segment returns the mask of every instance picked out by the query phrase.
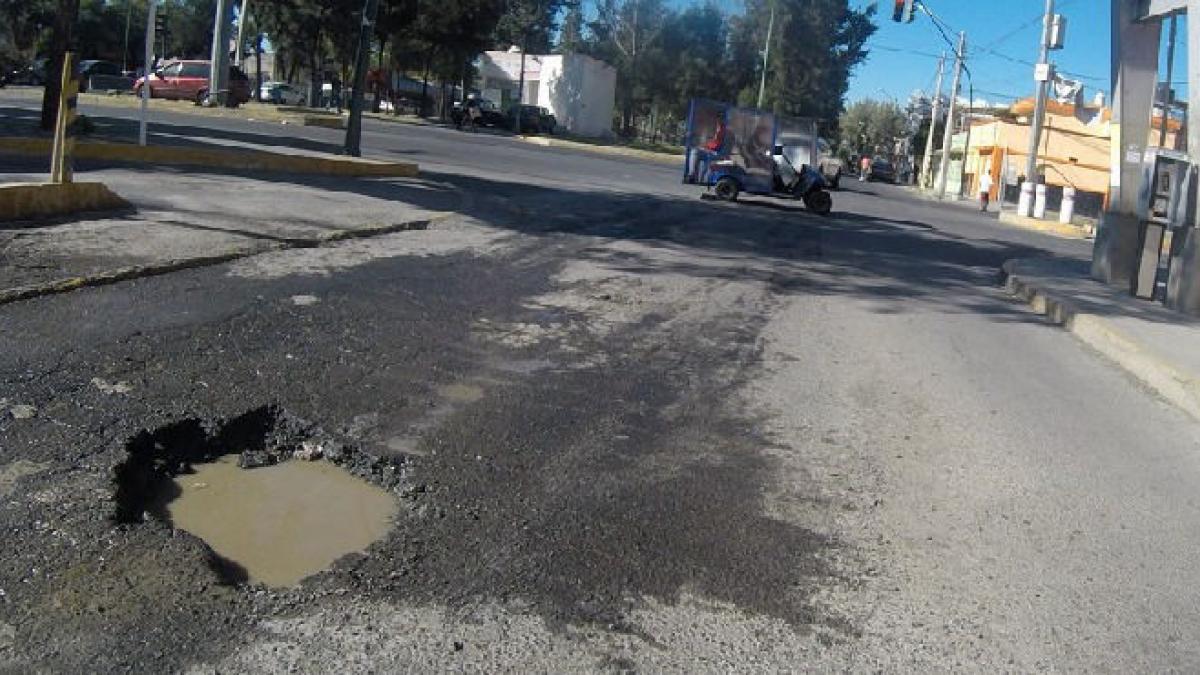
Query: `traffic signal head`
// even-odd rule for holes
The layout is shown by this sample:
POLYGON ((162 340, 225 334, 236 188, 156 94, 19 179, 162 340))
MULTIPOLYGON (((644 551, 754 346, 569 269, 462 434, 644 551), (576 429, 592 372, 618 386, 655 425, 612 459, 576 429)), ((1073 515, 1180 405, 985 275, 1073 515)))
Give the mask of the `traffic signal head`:
POLYGON ((894 0, 893 22, 912 23, 915 18, 915 4, 916 0, 894 0))

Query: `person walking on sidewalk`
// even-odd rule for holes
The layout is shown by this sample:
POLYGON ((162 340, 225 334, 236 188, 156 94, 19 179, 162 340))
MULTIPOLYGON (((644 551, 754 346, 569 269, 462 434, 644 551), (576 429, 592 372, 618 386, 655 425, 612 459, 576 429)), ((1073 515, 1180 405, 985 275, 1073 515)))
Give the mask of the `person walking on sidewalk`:
POLYGON ((980 212, 987 212, 990 199, 990 192, 992 188, 993 182, 989 173, 985 173, 980 178, 979 186, 980 212))

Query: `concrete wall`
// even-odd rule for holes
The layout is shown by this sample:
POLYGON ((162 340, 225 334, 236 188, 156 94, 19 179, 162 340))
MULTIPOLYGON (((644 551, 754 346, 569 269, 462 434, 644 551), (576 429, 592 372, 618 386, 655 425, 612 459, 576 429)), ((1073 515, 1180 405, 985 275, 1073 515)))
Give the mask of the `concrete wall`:
MULTIPOLYGON (((553 113, 562 129, 581 136, 603 137, 612 135, 612 118, 615 101, 616 71, 611 66, 590 57, 576 54, 556 55, 530 55, 525 58, 525 90, 522 98, 524 103, 545 107, 553 113)), ((502 106, 515 101, 521 71, 520 52, 490 51, 483 54, 478 63, 479 76, 476 85, 482 96, 502 106)))
POLYGON ((615 101, 616 70, 605 63, 584 55, 568 54, 548 58, 543 62, 542 85, 538 104, 549 108, 555 115, 561 126, 571 133, 584 136, 599 137, 611 136, 615 101))

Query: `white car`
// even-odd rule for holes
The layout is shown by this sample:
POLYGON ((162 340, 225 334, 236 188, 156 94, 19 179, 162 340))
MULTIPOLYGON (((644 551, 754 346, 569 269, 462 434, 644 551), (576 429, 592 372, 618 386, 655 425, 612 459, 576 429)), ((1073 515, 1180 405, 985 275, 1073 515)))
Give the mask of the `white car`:
POLYGON ((269 82, 263 84, 260 91, 260 95, 262 100, 272 103, 286 105, 304 105, 306 98, 305 93, 293 85, 283 82, 269 82))

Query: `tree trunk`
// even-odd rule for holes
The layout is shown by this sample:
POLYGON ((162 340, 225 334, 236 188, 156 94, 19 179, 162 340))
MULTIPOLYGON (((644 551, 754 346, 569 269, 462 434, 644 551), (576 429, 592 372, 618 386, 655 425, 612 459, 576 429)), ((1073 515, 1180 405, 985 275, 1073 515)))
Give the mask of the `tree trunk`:
POLYGON ((61 89, 61 81, 64 53, 71 48, 73 41, 73 31, 79 8, 79 0, 59 0, 50 43, 49 58, 46 67, 46 81, 43 97, 40 124, 42 131, 50 131, 54 129, 58 113, 58 106, 61 89))

